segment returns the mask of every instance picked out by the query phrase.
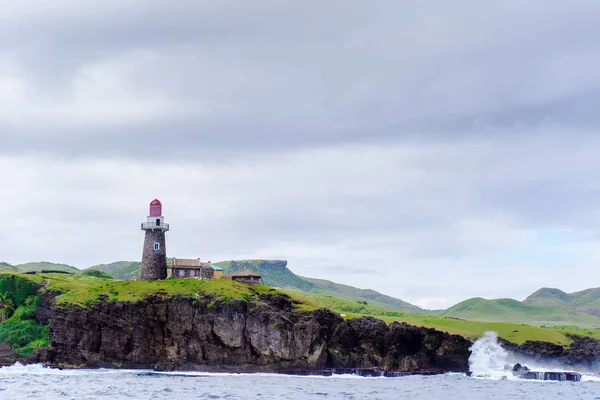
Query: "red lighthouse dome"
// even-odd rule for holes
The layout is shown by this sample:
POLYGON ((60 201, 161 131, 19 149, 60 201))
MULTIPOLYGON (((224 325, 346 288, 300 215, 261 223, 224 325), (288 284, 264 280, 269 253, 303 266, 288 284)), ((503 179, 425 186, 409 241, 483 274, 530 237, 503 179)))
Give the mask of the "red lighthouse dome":
POLYGON ((150 204, 150 214, 148 214, 152 217, 158 217, 162 216, 162 204, 158 199, 154 199, 150 204))

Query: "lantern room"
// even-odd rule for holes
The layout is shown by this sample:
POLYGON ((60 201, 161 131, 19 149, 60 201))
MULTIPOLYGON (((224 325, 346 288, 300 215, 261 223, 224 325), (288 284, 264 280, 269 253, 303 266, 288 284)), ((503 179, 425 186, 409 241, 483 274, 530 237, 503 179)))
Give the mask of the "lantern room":
POLYGON ((154 199, 150 204, 149 211, 149 215, 147 218, 147 222, 141 224, 141 230, 156 230, 169 231, 169 224, 165 223, 164 218, 162 215, 162 203, 158 199, 154 199))
POLYGON ((158 217, 162 216, 162 204, 158 199, 154 199, 150 204, 150 211, 149 216, 154 217, 158 217))

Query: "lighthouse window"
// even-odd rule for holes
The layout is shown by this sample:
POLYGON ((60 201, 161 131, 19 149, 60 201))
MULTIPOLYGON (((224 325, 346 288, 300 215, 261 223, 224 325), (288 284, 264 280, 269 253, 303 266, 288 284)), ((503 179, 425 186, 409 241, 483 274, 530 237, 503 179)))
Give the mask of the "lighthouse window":
POLYGON ((154 245, 154 250, 157 251, 160 249, 160 244, 159 242, 155 242, 154 245))

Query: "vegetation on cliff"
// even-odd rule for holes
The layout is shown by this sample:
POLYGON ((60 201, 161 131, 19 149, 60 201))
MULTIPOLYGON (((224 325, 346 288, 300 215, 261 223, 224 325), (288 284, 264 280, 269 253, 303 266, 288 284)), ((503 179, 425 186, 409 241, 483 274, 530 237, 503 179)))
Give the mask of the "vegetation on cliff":
POLYGON ((22 357, 26 357, 30 355, 35 348, 47 346, 49 341, 48 331, 48 327, 39 324, 36 320, 35 312, 40 300, 38 292, 38 286, 28 280, 19 278, 14 275, 8 274, 0 274, 0 343, 9 343, 17 353, 22 357))
POLYGON ((136 281, 107 279, 91 276, 60 274, 37 274, 35 275, 15 275, 21 279, 38 283, 45 288, 43 289, 59 293, 54 299, 54 304, 60 307, 68 307, 73 305, 85 307, 95 302, 104 301, 124 301, 131 302, 143 300, 147 295, 156 295, 171 296, 176 295, 194 297, 205 295, 212 295, 224 299, 240 299, 245 300, 256 297, 262 293, 270 291, 275 294, 277 290, 261 285, 253 287, 230 280, 172 279, 153 281, 136 281))

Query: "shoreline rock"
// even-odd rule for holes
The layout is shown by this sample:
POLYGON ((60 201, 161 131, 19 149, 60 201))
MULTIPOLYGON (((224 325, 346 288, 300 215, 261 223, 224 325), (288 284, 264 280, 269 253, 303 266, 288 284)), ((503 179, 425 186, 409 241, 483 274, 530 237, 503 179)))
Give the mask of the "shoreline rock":
POLYGON ((118 368, 230 372, 279 372, 304 374, 339 369, 369 369, 386 373, 400 373, 467 372, 470 342, 462 337, 426 328, 397 323, 388 324, 375 318, 363 317, 344 321, 338 314, 326 309, 311 311, 295 311, 291 300, 287 295, 261 295, 248 301, 206 297, 192 298, 188 297, 152 295, 138 302, 97 302, 86 308, 75 306, 66 309, 53 306, 50 297, 41 301, 37 314, 41 320, 49 321, 50 346, 38 350, 26 361, 43 363, 49 366, 65 368, 118 368))
POLYGON ((568 335, 573 341, 570 346, 566 348, 560 345, 541 341, 527 341, 519 346, 500 338, 499 341, 503 348, 523 357, 539 362, 577 367, 589 370, 595 370, 599 368, 600 354, 600 342, 593 338, 574 335, 568 335))

